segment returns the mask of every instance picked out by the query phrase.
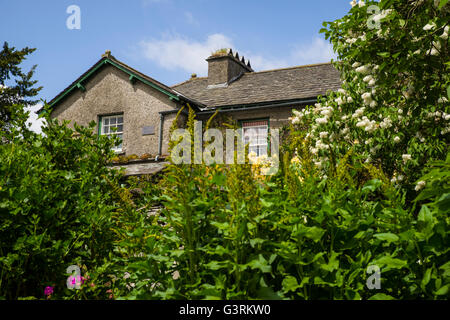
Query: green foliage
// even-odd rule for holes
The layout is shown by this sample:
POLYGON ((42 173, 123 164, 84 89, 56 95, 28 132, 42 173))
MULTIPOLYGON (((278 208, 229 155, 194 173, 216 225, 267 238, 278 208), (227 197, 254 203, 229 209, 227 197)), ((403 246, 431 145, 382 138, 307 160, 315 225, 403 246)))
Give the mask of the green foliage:
MULTIPOLYGON (((134 299, 448 299, 450 283, 449 241, 450 223, 450 156, 448 152, 448 72, 448 2, 384 0, 353 7, 344 18, 325 24, 323 31, 333 44, 341 60, 336 64, 343 76, 344 89, 321 99, 315 107, 295 112, 289 132, 284 136, 280 170, 274 176, 261 176, 251 164, 231 165, 170 164, 158 183, 154 177, 130 178, 124 186, 119 184, 120 174, 106 168, 114 155, 110 152, 113 141, 92 134, 95 123, 89 129, 75 126, 76 138, 72 130, 47 118, 49 125, 42 136, 30 132, 25 125, 26 114, 18 107, 12 132, 2 134, 9 143, 0 145, 0 265, 0 298, 42 299, 44 286, 55 286, 55 297, 67 299, 109 298, 134 299), (85 281, 80 291, 65 290, 65 268, 72 264, 80 264, 85 281), (380 28, 370 29, 367 22, 371 14, 365 6, 380 5, 380 28), (370 266, 380 267, 380 288, 369 289, 370 266)), ((193 138, 195 114, 188 104, 189 114, 186 126, 193 138)), ((205 127, 215 126, 222 116, 214 115, 205 127)), ((181 108, 170 130, 176 130, 181 108)), ((173 148, 178 141, 171 141, 169 147, 173 148)))
MULTIPOLYGON (((9 143, 0 144, 0 292, 0 296, 10 299, 27 296, 42 298, 45 286, 55 286, 55 296, 65 295, 66 268, 71 265, 85 266, 90 270, 102 265, 114 248, 115 235, 111 230, 115 223, 114 214, 119 211, 118 201, 111 186, 116 184, 121 174, 106 167, 112 155, 111 146, 116 142, 93 134, 95 123, 86 128, 75 125, 73 130, 46 117, 47 125, 43 130, 43 135, 37 134, 28 130, 26 125, 27 113, 19 112, 13 115, 9 132, 2 133, 0 140, 5 137, 9 143)), ((14 106, 16 110, 22 110, 22 106, 14 106)))
MULTIPOLYGON (((448 297, 449 278, 448 241, 449 226, 448 189, 449 161, 436 163, 423 178, 428 180, 427 185, 413 204, 405 201, 405 191, 393 188, 380 169, 366 165, 350 152, 340 159, 336 158, 337 168, 336 173, 325 179, 313 171, 304 170, 298 162, 285 162, 278 175, 261 180, 251 169, 250 165, 215 166, 193 165, 170 165, 161 183, 161 195, 156 196, 164 206, 162 213, 154 217, 153 228, 155 236, 149 239, 142 251, 146 253, 141 259, 128 266, 136 285, 131 291, 122 293, 122 298, 157 299, 436 299, 448 297), (366 285, 369 275, 367 267, 377 265, 381 270, 381 289, 370 290, 366 285)), ((299 139, 293 138, 285 149, 300 150, 299 139)), ((194 118, 191 111, 191 127, 194 118)))
POLYGON ((365 162, 382 169, 392 183, 409 189, 408 201, 415 197, 413 182, 420 176, 421 170, 429 160, 443 160, 447 153, 449 142, 450 105, 447 96, 447 89, 450 83, 448 38, 450 9, 449 5, 432 0, 419 1, 383 0, 379 2, 366 1, 365 5, 354 5, 346 16, 331 22, 325 22, 322 30, 338 55, 338 60, 334 64, 341 74, 342 89, 320 99, 316 105, 294 113, 292 123, 299 130, 306 130, 311 141, 310 151, 318 168, 322 171, 322 175, 329 175, 334 169, 333 155, 342 155, 351 149, 365 162))
POLYGON ((27 98, 36 96, 43 87, 32 88, 38 82, 31 79, 35 71, 36 65, 31 68, 29 72, 25 73, 22 71, 19 65, 25 60, 27 55, 36 50, 28 47, 18 50, 13 47, 9 47, 7 42, 4 42, 3 48, 0 52, 0 130, 10 122, 11 113, 15 110, 11 110, 12 106, 22 104, 32 105, 36 103, 36 100, 29 100, 27 98), (13 84, 13 80, 16 82, 13 84))

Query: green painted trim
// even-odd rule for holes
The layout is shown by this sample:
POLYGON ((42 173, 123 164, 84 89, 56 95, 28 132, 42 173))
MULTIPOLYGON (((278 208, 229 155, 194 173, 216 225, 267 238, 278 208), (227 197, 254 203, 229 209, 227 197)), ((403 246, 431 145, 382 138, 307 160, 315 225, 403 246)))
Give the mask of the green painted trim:
POLYGON ((135 79, 139 80, 145 84, 150 86, 168 96, 172 99, 176 101, 180 101, 180 98, 155 84, 154 84, 131 71, 130 71, 114 62, 108 59, 100 61, 97 65, 93 67, 93 69, 82 78, 65 91, 62 95, 50 104, 51 108, 60 101, 75 88, 80 88, 83 92, 85 89, 81 82, 85 81, 88 78, 99 69, 99 68, 108 63, 123 71, 129 75, 129 81, 135 81, 135 79))
POLYGON ((107 60, 104 60, 96 65, 92 70, 76 83, 73 85, 63 93, 60 97, 50 104, 51 108, 52 107, 61 100, 69 93, 75 88, 77 87, 77 85, 85 80, 89 77, 95 72, 104 64, 105 64, 107 60))
POLYGON ((102 135, 101 134, 102 124, 102 117, 104 116, 98 116, 98 136, 102 135))
POLYGON ((47 111, 44 109, 43 109, 41 110, 37 113, 38 115, 39 116, 47 111))
POLYGON ((174 100, 179 101, 180 100, 178 96, 174 95, 166 90, 150 82, 138 75, 128 70, 112 61, 108 59, 107 58, 106 62, 111 64, 112 65, 125 72, 131 76, 132 75, 137 79, 146 84, 161 92, 165 94, 171 98, 176 99, 174 100))
POLYGON ((134 84, 136 80, 136 77, 134 75, 130 75, 129 80, 132 84, 134 84))
POLYGON ((76 85, 78 89, 79 89, 84 92, 86 91, 86 89, 79 81, 76 85))

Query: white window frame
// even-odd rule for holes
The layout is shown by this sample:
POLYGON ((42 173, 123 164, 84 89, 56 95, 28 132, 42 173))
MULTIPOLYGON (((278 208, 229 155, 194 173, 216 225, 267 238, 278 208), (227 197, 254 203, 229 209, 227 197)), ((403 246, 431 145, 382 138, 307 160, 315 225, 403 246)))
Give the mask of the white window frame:
POLYGON ((268 155, 268 151, 269 125, 269 120, 265 119, 260 120, 251 120, 241 121, 242 133, 242 137, 244 144, 249 144, 249 148, 248 150, 249 154, 252 152, 256 153, 257 156, 268 155))
POLYGON ((123 114, 114 114, 116 115, 100 116, 99 115, 100 125, 100 129, 101 127, 100 134, 103 135, 110 136, 115 135, 119 136, 120 139, 121 137, 121 144, 112 148, 116 153, 119 153, 123 151, 123 129, 124 127, 123 114), (117 130, 112 132, 111 128, 117 128, 117 130), (122 130, 119 130, 119 126, 122 126, 122 130))

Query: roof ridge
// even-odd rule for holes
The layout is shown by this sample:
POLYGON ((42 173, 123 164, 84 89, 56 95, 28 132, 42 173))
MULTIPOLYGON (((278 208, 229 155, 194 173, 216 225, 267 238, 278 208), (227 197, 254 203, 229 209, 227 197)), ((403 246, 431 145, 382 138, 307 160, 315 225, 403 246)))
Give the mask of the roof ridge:
POLYGON ((303 65, 288 67, 284 68, 272 69, 254 72, 248 73, 244 73, 249 75, 252 74, 262 73, 279 71, 286 70, 303 68, 320 66, 325 65, 332 65, 332 64, 331 60, 330 62, 317 63, 313 64, 303 65))
POLYGON ((194 81, 198 79, 206 79, 209 77, 197 77, 193 78, 189 78, 189 79, 173 85, 169 87, 173 88, 177 86, 178 86, 182 85, 191 81, 194 81))

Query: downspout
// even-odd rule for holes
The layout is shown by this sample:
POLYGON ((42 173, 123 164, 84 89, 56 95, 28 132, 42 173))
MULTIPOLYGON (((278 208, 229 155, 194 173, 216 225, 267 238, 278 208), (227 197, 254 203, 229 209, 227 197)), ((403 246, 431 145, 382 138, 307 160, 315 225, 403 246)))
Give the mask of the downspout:
POLYGON ((162 138, 163 132, 164 114, 162 113, 160 113, 160 119, 159 136, 158 153, 158 158, 161 157, 162 153, 162 142, 163 136, 162 138))

